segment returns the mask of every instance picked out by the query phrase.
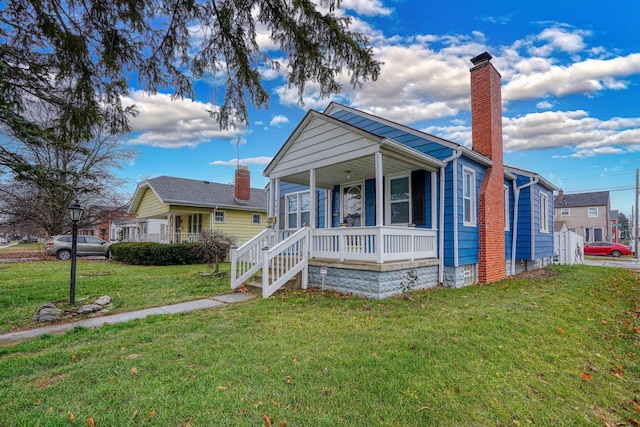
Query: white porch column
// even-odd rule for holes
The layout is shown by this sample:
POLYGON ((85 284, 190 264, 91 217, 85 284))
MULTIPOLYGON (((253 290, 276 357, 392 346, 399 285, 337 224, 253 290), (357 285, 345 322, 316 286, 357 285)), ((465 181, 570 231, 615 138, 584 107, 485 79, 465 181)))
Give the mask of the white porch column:
POLYGON ((380 227, 384 225, 384 221, 383 217, 384 209, 383 186, 383 176, 382 153, 378 151, 375 154, 375 177, 376 205, 376 216, 375 223, 376 221, 376 226, 380 227))
POLYGON ((279 229, 280 211, 279 213, 280 206, 279 202, 280 198, 280 180, 281 179, 277 178, 271 182, 273 183, 272 190, 272 195, 270 198, 273 205, 272 213, 275 220, 273 225, 273 229, 275 230, 279 229))
POLYGON ((309 225, 312 230, 316 228, 317 220, 317 205, 316 182, 316 171, 312 168, 310 171, 310 204, 311 202, 310 209, 310 223, 309 225))

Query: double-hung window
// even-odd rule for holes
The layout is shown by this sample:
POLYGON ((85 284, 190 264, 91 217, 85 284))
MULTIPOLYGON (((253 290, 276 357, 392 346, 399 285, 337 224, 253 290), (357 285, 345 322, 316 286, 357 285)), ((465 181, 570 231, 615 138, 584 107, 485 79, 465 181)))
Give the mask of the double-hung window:
POLYGON ((548 203, 548 197, 546 194, 540 193, 540 232, 545 233, 549 233, 549 224, 548 203))
POLYGON ((287 220, 287 229, 297 229, 305 225, 309 225, 310 219, 310 192, 303 192, 301 193, 290 194, 286 196, 287 220))
POLYGON ((395 225, 411 223, 411 196, 410 179, 409 175, 390 178, 387 183, 388 187, 387 192, 389 200, 387 204, 388 208, 387 216, 389 219, 389 224, 395 225))
POLYGON ((475 175, 475 171, 463 167, 463 224, 466 226, 476 226, 476 196, 475 175))

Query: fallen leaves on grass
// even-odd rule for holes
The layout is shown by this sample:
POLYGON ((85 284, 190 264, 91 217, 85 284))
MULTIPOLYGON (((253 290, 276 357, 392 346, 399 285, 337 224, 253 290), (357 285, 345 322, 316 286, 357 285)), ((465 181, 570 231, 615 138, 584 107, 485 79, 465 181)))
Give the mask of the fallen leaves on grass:
POLYGON ((583 371, 581 374, 583 380, 587 381, 591 381, 593 376, 588 373, 583 371))

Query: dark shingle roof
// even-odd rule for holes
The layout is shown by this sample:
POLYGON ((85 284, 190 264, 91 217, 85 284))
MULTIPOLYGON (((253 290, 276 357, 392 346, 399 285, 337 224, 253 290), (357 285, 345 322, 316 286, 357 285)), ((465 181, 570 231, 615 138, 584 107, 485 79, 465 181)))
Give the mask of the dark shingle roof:
POLYGON ((235 189, 233 184, 224 184, 206 181, 188 179, 165 176, 160 176, 148 180, 147 183, 163 203, 176 205, 210 207, 228 207, 240 209, 254 209, 264 211, 267 209, 267 199, 265 189, 250 188, 250 201, 240 201, 235 198, 235 189))
POLYGON ((555 207, 578 207, 601 206, 609 206, 609 191, 602 191, 600 192, 580 193, 559 195, 555 197, 554 204, 555 207), (563 200, 559 200, 561 196, 563 200))

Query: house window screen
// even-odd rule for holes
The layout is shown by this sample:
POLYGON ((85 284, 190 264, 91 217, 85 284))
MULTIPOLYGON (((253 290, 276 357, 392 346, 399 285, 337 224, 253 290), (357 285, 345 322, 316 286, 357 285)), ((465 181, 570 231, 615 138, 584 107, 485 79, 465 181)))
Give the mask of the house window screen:
POLYGON ((476 211, 475 177, 475 173, 473 170, 465 169, 463 171, 463 221, 465 226, 476 226, 476 211))
POLYGON ((546 233, 549 231, 548 224, 548 197, 544 194, 540 194, 540 232, 546 233))
POLYGON ((390 202, 390 224, 407 224, 411 222, 410 214, 411 210, 410 203, 410 183, 408 175, 390 180, 390 202))
POLYGON ((287 195, 286 201, 287 211, 287 228, 292 229, 296 229, 302 226, 309 225, 310 223, 310 213, 311 201, 309 192, 287 195))
POLYGON ((215 211, 214 214, 214 222, 222 223, 225 222, 225 212, 223 211, 215 211))

